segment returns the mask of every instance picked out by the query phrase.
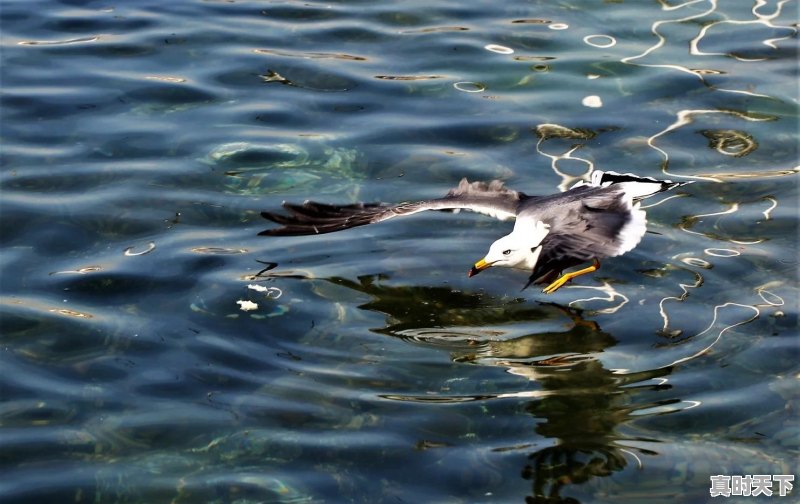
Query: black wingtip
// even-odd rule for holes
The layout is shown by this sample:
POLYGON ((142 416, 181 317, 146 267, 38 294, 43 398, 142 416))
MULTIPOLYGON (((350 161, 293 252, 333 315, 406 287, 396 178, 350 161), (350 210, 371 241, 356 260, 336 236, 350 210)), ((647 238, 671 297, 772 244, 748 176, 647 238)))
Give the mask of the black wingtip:
POLYGON ((534 280, 535 280, 533 276, 531 276, 528 281, 522 288, 520 291, 520 292, 524 291, 534 284, 534 280))

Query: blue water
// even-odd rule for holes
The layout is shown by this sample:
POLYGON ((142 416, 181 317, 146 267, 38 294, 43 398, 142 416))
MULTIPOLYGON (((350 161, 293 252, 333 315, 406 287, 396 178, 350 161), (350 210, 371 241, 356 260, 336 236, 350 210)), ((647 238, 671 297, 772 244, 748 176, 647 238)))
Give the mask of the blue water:
POLYGON ((0 345, 0 494, 6 502, 186 503, 343 502, 696 502, 709 500, 710 475, 798 474, 798 185, 797 2, 423 2, 91 1, 1 1, 0 144, 1 330, 0 345), (638 248, 549 296, 524 286, 525 273, 491 270, 469 280, 465 273, 511 225, 468 213, 419 215, 324 236, 273 238, 257 236, 268 224, 258 212, 278 210, 282 201, 402 201, 442 196, 461 179, 500 180, 529 194, 551 194, 568 187, 597 168, 696 183, 647 201, 650 230, 638 248))

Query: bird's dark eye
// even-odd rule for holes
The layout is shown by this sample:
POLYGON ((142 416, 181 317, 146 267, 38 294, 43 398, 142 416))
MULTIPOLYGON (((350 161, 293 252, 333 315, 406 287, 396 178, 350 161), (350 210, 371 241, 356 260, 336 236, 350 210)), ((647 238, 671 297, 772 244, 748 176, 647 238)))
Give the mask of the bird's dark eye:
POLYGON ((511 251, 510 249, 503 251, 503 255, 510 255, 511 251))

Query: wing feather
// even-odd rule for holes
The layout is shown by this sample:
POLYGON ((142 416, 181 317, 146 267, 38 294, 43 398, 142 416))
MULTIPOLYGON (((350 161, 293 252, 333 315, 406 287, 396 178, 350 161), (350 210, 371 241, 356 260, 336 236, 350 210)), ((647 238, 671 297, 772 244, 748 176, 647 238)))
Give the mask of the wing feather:
POLYGON ((582 198, 566 202, 559 206, 557 212, 552 212, 543 220, 551 225, 551 230, 541 243, 542 251, 531 276, 529 284, 550 282, 556 278, 563 270, 591 260, 617 256, 629 251, 637 245, 646 231, 646 223, 645 212, 631 202, 631 197, 619 188, 610 187, 583 190, 582 198))
POLYGON ((347 205, 335 205, 311 201, 307 201, 302 204, 284 203, 283 207, 287 213, 261 212, 262 217, 282 226, 261 231, 260 235, 275 236, 288 236, 322 234, 380 222, 395 217, 409 215, 429 210, 450 211, 464 209, 486 214, 500 219, 515 218, 521 202, 530 198, 522 193, 508 189, 499 181, 470 183, 464 178, 459 186, 449 191, 445 197, 437 199, 389 205, 378 203, 359 203, 347 205))

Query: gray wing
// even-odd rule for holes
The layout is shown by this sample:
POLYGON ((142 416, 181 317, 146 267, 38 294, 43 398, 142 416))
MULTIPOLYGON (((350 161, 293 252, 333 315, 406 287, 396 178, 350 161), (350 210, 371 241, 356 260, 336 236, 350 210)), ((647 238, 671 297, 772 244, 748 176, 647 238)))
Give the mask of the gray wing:
POLYGON ((538 262, 532 273, 530 283, 542 283, 554 280, 563 270, 591 260, 617 256, 629 251, 637 245, 646 231, 646 214, 637 205, 633 205, 631 199, 619 187, 593 188, 583 186, 540 202, 534 202, 521 213, 530 212, 550 225, 550 231, 540 245, 542 249, 538 262))
POLYGON ((379 222, 395 217, 409 215, 429 210, 454 211, 462 209, 483 213, 502 220, 516 217, 520 204, 530 197, 522 193, 508 189, 499 181, 470 183, 463 178, 459 186, 449 191, 445 197, 438 199, 390 205, 375 203, 361 203, 346 205, 334 205, 308 201, 301 204, 283 203, 283 207, 288 213, 261 212, 262 217, 281 225, 281 227, 268 229, 258 234, 272 236, 285 236, 308 235, 328 233, 379 222))

